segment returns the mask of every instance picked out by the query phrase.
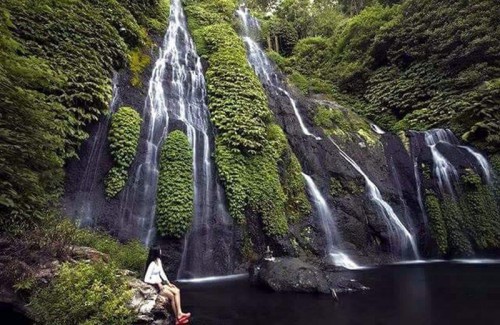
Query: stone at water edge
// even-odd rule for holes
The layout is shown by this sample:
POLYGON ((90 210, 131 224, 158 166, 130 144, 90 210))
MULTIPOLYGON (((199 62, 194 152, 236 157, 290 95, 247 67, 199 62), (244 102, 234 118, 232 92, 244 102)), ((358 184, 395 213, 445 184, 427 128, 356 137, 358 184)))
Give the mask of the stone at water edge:
POLYGON ((350 278, 348 273, 326 270, 314 265, 305 262, 297 258, 277 258, 274 262, 270 261, 263 261, 251 267, 250 272, 250 280, 253 284, 269 288, 277 292, 295 292, 316 293, 331 294, 331 289, 334 289, 336 293, 351 292, 359 291, 369 289, 355 280, 350 278))

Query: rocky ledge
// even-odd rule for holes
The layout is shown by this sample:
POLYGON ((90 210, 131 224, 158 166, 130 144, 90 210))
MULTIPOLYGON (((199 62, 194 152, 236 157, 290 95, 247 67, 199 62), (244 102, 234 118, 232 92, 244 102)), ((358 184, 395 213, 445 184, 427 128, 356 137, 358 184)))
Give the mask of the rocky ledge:
POLYGON ((270 260, 263 260, 254 265, 250 269, 250 279, 253 284, 260 286, 269 288, 274 291, 279 292, 293 292, 316 293, 331 294, 336 298, 338 293, 361 291, 369 289, 351 277, 349 272, 340 271, 338 268, 310 264, 297 258, 291 258, 286 257, 270 260))

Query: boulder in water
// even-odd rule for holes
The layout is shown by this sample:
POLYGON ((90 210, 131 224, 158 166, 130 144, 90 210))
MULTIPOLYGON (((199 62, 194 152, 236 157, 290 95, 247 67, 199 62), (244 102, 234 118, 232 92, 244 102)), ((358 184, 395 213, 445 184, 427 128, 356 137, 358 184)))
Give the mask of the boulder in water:
POLYGON ((277 258, 273 261, 269 261, 263 260, 250 268, 250 279, 253 284, 272 289, 277 292, 294 292, 317 293, 332 294, 332 289, 337 293, 358 291, 369 289, 347 275, 350 273, 339 272, 338 270, 332 270, 305 262, 297 258, 283 258, 277 258))

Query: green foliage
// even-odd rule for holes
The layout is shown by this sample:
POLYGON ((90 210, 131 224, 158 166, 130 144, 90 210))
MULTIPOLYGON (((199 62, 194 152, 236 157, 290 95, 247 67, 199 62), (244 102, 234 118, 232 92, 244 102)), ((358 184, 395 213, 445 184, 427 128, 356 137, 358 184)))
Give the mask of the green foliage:
MULTIPOLYGON (((128 48, 144 45, 146 36, 144 28, 138 24, 134 16, 116 0, 55 1, 51 0, 5 0, 0 5, 0 96, 3 100, 0 109, 0 134, 2 141, 0 152, 0 229, 17 232, 40 221, 62 192, 63 166, 66 159, 76 156, 76 148, 88 137, 85 126, 107 111, 111 95, 111 72, 126 66, 128 48)), ((154 1, 150 1, 149 13, 155 11, 154 1)), ((140 1, 128 0, 129 4, 140 1)))
POLYGON ((208 60, 207 83, 211 120, 217 130, 215 155, 218 171, 226 190, 230 214, 242 225, 249 218, 262 222, 266 235, 277 237, 285 235, 288 231, 288 220, 295 221, 299 216, 308 213, 309 205, 306 201, 304 185, 300 178, 300 166, 294 159, 282 130, 272 122, 272 115, 267 106, 267 100, 260 82, 247 62, 245 49, 241 40, 230 24, 237 5, 235 0, 214 1, 187 1, 185 9, 191 31, 194 37, 199 53, 208 60))
POLYGON ((268 43, 270 43, 273 50, 283 55, 287 56, 291 54, 294 47, 298 40, 298 36, 297 32, 291 23, 285 20, 274 17, 270 20, 265 23, 263 32, 267 35, 268 39, 268 43))
POLYGON ((131 298, 131 294, 126 283, 122 277, 117 276, 117 270, 114 266, 101 263, 96 264, 76 263, 65 263, 61 267, 57 275, 48 287, 39 289, 33 296, 30 303, 33 318, 39 323, 50 324, 83 324, 87 325, 110 324, 130 324, 133 319, 132 311, 127 306, 131 298))
POLYGON ((354 180, 345 181, 343 182, 336 178, 332 177, 330 180, 330 193, 332 197, 340 197, 348 195, 358 195, 363 193, 364 189, 363 185, 359 184, 354 180))
POLYGON ((267 107, 267 101, 261 85, 259 81, 248 64, 244 47, 236 32, 227 24, 217 24, 205 27, 198 33, 202 38, 209 57, 210 68, 207 72, 209 103, 212 122, 219 131, 219 136, 223 144, 229 147, 251 153, 255 153, 263 148, 266 144, 266 122, 270 120, 271 114, 267 107))
POLYGON ((322 1, 306 4, 301 0, 286 0, 277 11, 279 18, 287 17, 296 27, 301 37, 288 61, 294 63, 288 66, 289 71, 297 70, 304 75, 303 80, 318 78, 330 81, 345 94, 363 102, 357 110, 385 129, 395 131, 411 129, 422 130, 434 127, 448 127, 465 140, 490 153, 498 152, 500 145, 500 116, 497 99, 500 95, 500 83, 498 77, 498 59, 496 55, 500 50, 500 31, 496 26, 500 4, 492 0, 444 2, 436 0, 376 1, 352 0, 341 1, 332 7, 322 1), (338 19, 329 25, 321 25, 319 34, 311 35, 309 26, 314 26, 315 11, 337 10, 338 19), (338 16, 339 10, 352 16, 348 17, 338 16), (320 34, 323 38, 307 38, 320 34))
POLYGON ((328 108, 330 107, 319 106, 316 110, 314 118, 315 124, 323 128, 324 132, 328 135, 333 135, 345 139, 350 139, 354 141, 359 141, 359 139, 363 140, 368 146, 375 146, 379 144, 378 136, 372 132, 368 123, 354 112, 339 108, 328 108))
POLYGON ((146 68, 151 62, 151 57, 138 48, 136 48, 129 53, 130 70, 132 73, 131 84, 135 87, 141 87, 141 81, 140 77, 146 68))
POLYGON ((282 236, 288 232, 288 225, 285 213, 286 199, 280 180, 277 165, 277 161, 281 153, 278 154, 270 144, 260 154, 248 156, 230 149, 217 141, 221 141, 217 138, 216 147, 216 160, 220 176, 225 185, 231 215, 240 223, 244 223, 246 215, 253 218, 260 217, 264 225, 264 232, 270 236, 282 236))
POLYGON ((108 254, 111 260, 118 268, 130 270, 136 272, 137 274, 141 274, 147 261, 148 250, 143 244, 136 240, 133 240, 123 244, 106 233, 93 230, 75 228, 71 241, 72 245, 91 247, 103 253, 108 254))
MULTIPOLYGON (((283 190, 287 199, 285 203, 286 214, 288 219, 291 223, 298 221, 301 217, 309 215, 311 211, 311 206, 305 191, 305 182, 301 172, 302 170, 299 161, 293 152, 286 146, 286 148, 283 152, 281 159, 281 166, 283 164, 284 172, 280 173, 281 175, 280 179, 283 190)), ((282 134, 283 132, 280 128, 276 126, 282 134)), ((286 144, 286 139, 284 139, 285 143, 286 144)))
POLYGON ((465 220, 466 224, 465 230, 478 249, 496 248, 500 247, 500 215, 498 206, 492 189, 488 186, 482 183, 481 177, 471 170, 467 170, 465 174, 461 176, 461 181, 464 192, 460 198, 460 201, 464 209, 465 220))
POLYGON ((128 170, 135 157, 139 141, 141 125, 141 118, 137 111, 130 107, 121 107, 112 117, 108 138, 110 146, 110 150, 114 161, 114 165, 107 175, 105 180, 106 194, 109 198, 116 196, 125 186, 128 176, 128 170))
POLYGON ((469 256, 473 255, 473 248, 471 242, 464 232, 467 225, 466 224, 463 213, 458 203, 454 201, 454 199, 450 197, 444 197, 441 203, 441 211, 447 228, 448 238, 448 246, 451 254, 461 256, 469 256))
POLYGON ((189 228, 193 214, 193 197, 194 193, 193 184, 193 169, 192 165, 193 153, 187 137, 182 131, 175 130, 169 134, 162 148, 160 164, 160 172, 158 184, 157 201, 157 224, 158 232, 163 236, 168 236, 176 238, 181 238, 189 228))
POLYGON ((439 200, 436 195, 432 191, 428 190, 425 195, 425 206, 430 225, 431 234, 433 238, 437 245, 438 249, 440 255, 445 255, 448 251, 448 234, 446 226, 441 209, 441 206, 439 200))

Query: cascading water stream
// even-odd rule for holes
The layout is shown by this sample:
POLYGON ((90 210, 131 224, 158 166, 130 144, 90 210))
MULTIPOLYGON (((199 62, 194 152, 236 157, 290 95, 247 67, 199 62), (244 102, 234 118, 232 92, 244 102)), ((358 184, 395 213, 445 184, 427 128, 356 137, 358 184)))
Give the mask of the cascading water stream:
POLYGON ((409 244, 416 259, 420 259, 420 257, 416 243, 412 235, 402 223, 392 208, 383 198, 378 188, 370 179, 356 162, 343 151, 333 139, 329 138, 331 142, 335 145, 344 159, 348 162, 362 175, 365 180, 367 190, 370 198, 377 206, 380 214, 385 222, 391 235, 391 239, 396 238, 401 248, 403 253, 409 244))
POLYGON ((325 235, 326 243, 326 250, 329 257, 334 265, 344 267, 348 269, 359 269, 360 267, 338 248, 340 241, 340 237, 332 213, 317 186, 313 180, 309 175, 302 173, 306 183, 320 221, 320 224, 325 235))
MULTIPOLYGON (((282 82, 279 78, 274 66, 254 39, 254 38, 260 34, 260 27, 258 21, 250 15, 248 8, 242 4, 236 12, 241 21, 243 35, 242 36, 247 52, 247 58, 262 83, 268 90, 282 93, 287 97, 292 107, 303 134, 313 137, 317 140, 321 140, 321 138, 315 135, 307 128, 299 111, 295 101, 287 90, 282 82)), ((350 259, 348 255, 342 252, 338 247, 340 243, 340 237, 331 211, 316 185, 310 176, 303 174, 304 178, 306 182, 319 219, 327 242, 327 253, 332 262, 336 265, 351 269, 360 268, 357 264, 350 259)))
POLYGON ((456 143, 455 138, 451 133, 451 131, 442 129, 434 129, 424 132, 425 142, 431 152, 434 165, 434 175, 436 175, 438 179, 438 183, 441 193, 447 193, 455 197, 455 192, 453 184, 458 180, 458 172, 456 169, 437 148, 437 144, 441 142, 451 145, 456 143))
POLYGON ((256 37, 260 32, 260 27, 258 21, 250 15, 248 8, 243 5, 238 8, 236 12, 243 26, 243 34, 242 38, 245 44, 247 51, 247 59, 255 71, 263 85, 269 88, 274 88, 286 96, 289 100, 302 131, 305 135, 314 137, 317 141, 322 139, 310 132, 305 124, 296 104, 296 102, 285 88, 278 76, 274 66, 259 45, 252 37, 256 37))
POLYGON ((112 81, 112 99, 109 105, 109 112, 103 118, 104 120, 99 122, 96 133, 92 135, 91 139, 92 143, 90 153, 83 173, 80 178, 80 182, 76 196, 74 200, 74 212, 73 217, 80 227, 93 226, 95 223, 95 205, 97 200, 94 196, 97 194, 95 189, 99 181, 97 176, 100 165, 103 152, 107 150, 106 145, 106 140, 112 114, 115 112, 120 103, 120 99, 119 87, 117 86, 118 80, 118 74, 115 73, 112 81))
MULTIPOLYGON (((242 37, 247 49, 247 57, 249 62, 259 77, 263 85, 269 89, 275 89, 288 97, 303 133, 320 141, 321 138, 310 132, 304 123, 299 111, 294 100, 284 88, 284 86, 278 77, 273 64, 272 64, 258 44, 250 37, 257 32, 252 30, 259 29, 258 21, 250 15, 248 8, 242 5, 236 12, 242 23, 244 36, 242 37)), ((366 181, 368 192, 372 201, 376 203, 393 236, 397 239, 402 246, 403 251, 409 244, 416 258, 419 259, 418 250, 414 238, 398 218, 389 204, 383 200, 379 190, 375 185, 354 161, 334 142, 330 139, 335 145, 343 157, 357 170, 362 174, 366 181)), ((311 178, 304 175, 319 215, 323 225, 329 226, 326 222, 328 213, 324 214, 322 212, 326 206, 322 204, 323 200, 319 199, 317 188, 311 178)), ((376 127, 375 132, 383 132, 380 128, 376 127)), ((330 211, 329 218, 333 220, 330 211)), ((328 237, 328 230, 325 235, 328 237)))
POLYGON ((417 199, 419 206, 420 211, 422 215, 422 219, 426 230, 428 229, 428 218, 424 204, 423 200, 422 189, 422 185, 419 167, 418 160, 418 155, 413 145, 411 148, 411 156, 413 165, 413 169, 415 181, 415 185, 417 192, 417 199))
POLYGON ((181 0, 171 0, 169 24, 160 54, 155 64, 150 81, 143 117, 147 132, 145 144, 146 150, 143 161, 137 164, 132 184, 127 189, 122 202, 122 218, 124 227, 136 226, 140 228, 139 238, 148 245, 153 242, 155 230, 154 226, 158 177, 159 151, 170 126, 177 127, 182 124, 185 128, 193 153, 194 210, 191 228, 186 236, 178 277, 195 277, 231 274, 232 219, 228 218, 219 184, 215 180, 215 174, 211 156, 210 126, 208 108, 206 102, 206 86, 201 61, 197 54, 193 41, 188 31, 181 0), (130 219, 134 220, 135 224, 131 223, 130 219))
POLYGON ((477 162, 481 167, 484 176, 487 183, 490 184, 492 183, 491 170, 491 168, 486 158, 481 154, 477 152, 471 148, 467 146, 459 146, 459 147, 464 149, 475 158, 477 162))

